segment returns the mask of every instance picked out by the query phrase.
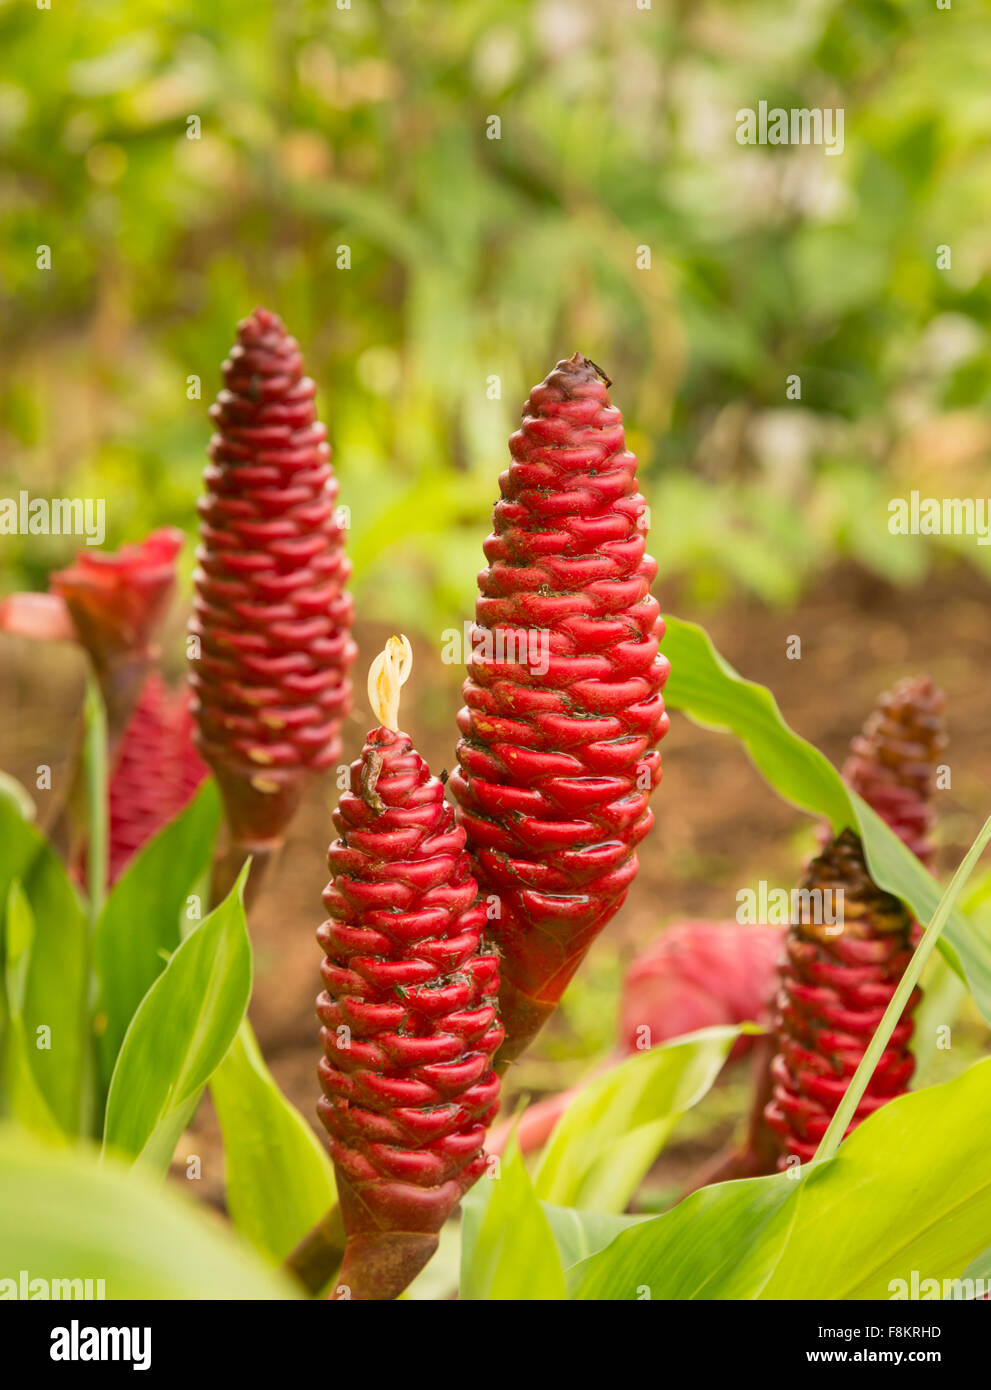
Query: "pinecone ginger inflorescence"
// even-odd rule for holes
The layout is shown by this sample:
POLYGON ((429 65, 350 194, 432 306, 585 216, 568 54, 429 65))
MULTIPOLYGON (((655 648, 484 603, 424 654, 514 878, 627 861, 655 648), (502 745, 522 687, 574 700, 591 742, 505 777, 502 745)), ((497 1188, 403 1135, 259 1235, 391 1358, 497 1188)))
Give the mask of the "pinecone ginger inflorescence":
POLYGON ((850 755, 843 769, 844 779, 886 822, 927 867, 932 859, 931 833, 933 818, 931 803, 936 769, 947 745, 945 722, 945 697, 927 674, 902 679, 891 691, 880 696, 861 733, 852 740, 850 755))
MULTIPOLYGON (((811 1160, 912 955, 911 918, 898 899, 876 887, 868 874, 859 838, 847 828, 810 865, 802 886, 812 894, 801 898, 800 921, 790 928, 780 969, 780 987, 776 1003, 775 1033, 777 1050, 770 1068, 774 1092, 764 1112, 768 1126, 779 1137, 782 1151, 778 1166, 785 1166, 790 1156, 811 1160)), ((913 1027, 911 1015, 921 995, 914 991, 873 1074, 849 1128, 907 1088, 915 1063, 909 1048, 913 1027)))
POLYGON ((577 353, 561 363, 530 394, 521 427, 509 440, 513 463, 502 475, 493 532, 484 545, 489 567, 481 571, 472 649, 459 724, 462 736, 451 784, 482 893, 498 906, 489 923, 500 948, 501 1008, 507 1035, 499 1063, 517 1056, 549 1016, 592 941, 621 905, 637 869, 636 847, 653 824, 647 797, 662 775, 657 743, 669 727, 661 692, 670 668, 657 648, 664 628, 651 588, 657 565, 645 552, 645 503, 637 488, 635 456, 626 449, 621 412, 609 402, 606 379, 594 364, 577 353))
POLYGON ((350 705, 349 671, 355 654, 343 528, 336 509, 337 483, 330 466, 325 427, 316 420, 314 382, 304 374, 301 352, 276 315, 260 308, 239 325, 237 341, 223 367, 224 387, 211 411, 216 427, 204 480, 194 614, 189 631, 201 648, 190 664, 200 751, 219 781, 234 842, 247 848, 263 848, 280 841, 308 776, 334 764, 340 753, 339 729, 350 705))
POLYGON ((109 882, 114 883, 135 853, 184 808, 208 772, 195 749, 188 689, 171 692, 158 672, 153 672, 146 681, 120 743, 109 786, 109 882))
POLYGON ((442 1225, 483 1170, 485 1132, 498 1107, 499 1084, 491 1060, 504 1035, 497 1017, 498 963, 481 944, 486 916, 465 848, 464 834, 444 798, 444 788, 397 726, 398 687, 409 668, 396 638, 374 665, 370 688, 382 677, 386 688, 370 692, 382 724, 370 732, 333 819, 339 834, 327 853, 332 879, 323 896, 328 916, 317 937, 326 954, 322 969, 325 988, 318 1001, 322 1044, 320 1117, 329 1134, 347 1243, 337 1286, 341 1296, 359 1299, 395 1298, 432 1255, 442 1225))

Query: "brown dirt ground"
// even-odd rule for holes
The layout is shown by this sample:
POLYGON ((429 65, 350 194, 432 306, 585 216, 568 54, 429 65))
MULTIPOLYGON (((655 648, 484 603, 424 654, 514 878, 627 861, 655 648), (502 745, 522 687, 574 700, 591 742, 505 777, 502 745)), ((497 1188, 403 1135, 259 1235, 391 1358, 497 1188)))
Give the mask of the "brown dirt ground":
MULTIPOLYGON (((952 789, 939 793, 940 869, 955 866, 989 808, 991 744, 987 674, 991 667, 991 585, 966 568, 942 569, 919 591, 899 591, 855 568, 831 573, 793 611, 772 611, 743 599, 714 613, 693 613, 668 592, 667 610, 705 622, 722 654, 744 675, 771 686, 789 723, 838 764, 878 693, 903 675, 928 670, 947 693, 952 789), (802 660, 788 660, 785 643, 793 634, 802 637, 802 660)), ((625 906, 590 955, 575 987, 586 1001, 550 1026, 509 1087, 510 1100, 524 1087, 534 1093, 570 1083, 607 1043, 620 968, 664 926, 680 916, 732 916, 737 889, 761 878, 782 886, 793 882, 813 841, 809 821, 769 790, 734 741, 699 729, 675 713, 663 749, 665 780, 654 801, 657 824, 641 852, 641 871, 625 906), (591 1046, 578 1024, 583 1016, 594 1019, 591 1046)), ((311 793, 278 863, 271 869, 252 915, 257 980, 250 1015, 276 1079, 308 1119, 315 1115, 317 1035, 313 1009, 320 957, 313 935, 320 918, 334 789, 330 784, 311 793)), ((71 715, 80 690, 81 661, 73 651, 4 641, 0 765, 32 785, 38 762, 52 762, 58 788, 66 756, 71 715)), ((404 719, 434 770, 451 767, 460 676, 422 643, 416 643, 415 698, 404 719)), ((220 1139, 213 1110, 206 1101, 179 1147, 178 1175, 191 1152, 202 1159, 201 1197, 222 1203, 223 1179, 220 1139)), ((711 1129, 668 1150, 664 1179, 677 1183, 733 1129, 733 1115, 746 1098, 742 1083, 714 1114, 711 1129)), ((368 718, 362 689, 344 739, 347 754, 356 757, 368 718)), ((361 670, 388 634, 383 628, 360 629, 361 670)))

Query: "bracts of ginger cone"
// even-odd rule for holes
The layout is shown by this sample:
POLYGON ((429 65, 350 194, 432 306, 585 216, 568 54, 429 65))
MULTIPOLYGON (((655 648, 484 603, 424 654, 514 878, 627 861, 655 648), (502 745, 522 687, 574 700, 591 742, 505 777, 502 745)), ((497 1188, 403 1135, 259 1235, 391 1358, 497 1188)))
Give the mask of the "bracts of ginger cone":
POLYGON ((459 725, 462 735, 451 785, 481 891, 499 910, 489 923, 500 950, 500 1006, 507 1037, 498 1059, 501 1070, 522 1052, 547 1020, 592 942, 620 907, 637 870, 636 848, 653 824, 647 798, 662 776, 658 743, 669 726, 661 693, 670 667, 658 648, 665 627, 650 589, 658 567, 645 551, 646 504, 637 487, 636 459, 626 448, 621 412, 608 400, 608 380, 596 365, 576 352, 530 393, 520 429, 510 438, 511 466, 502 474, 493 532, 484 544, 488 565, 480 574, 473 644, 459 725))
POLYGON ((223 798, 231 845, 216 871, 215 897, 226 891, 249 852, 264 862, 280 844, 309 778, 336 763, 340 755, 340 726, 350 707, 350 670, 356 651, 351 635, 354 608, 346 586, 350 568, 344 552, 345 533, 336 508, 337 489, 324 427, 316 418, 314 382, 305 374, 300 349, 276 315, 259 308, 239 325, 236 342, 223 368, 224 386, 210 413, 217 429, 209 445, 195 583, 190 675, 199 752, 215 774, 223 798))
MULTIPOLYGON (((773 1091, 764 1111, 767 1124, 780 1140, 778 1167, 811 1160, 894 993, 913 952, 911 918, 898 899, 878 888, 869 876, 858 836, 844 829, 811 864, 805 878, 800 921, 789 930, 782 962, 775 1025, 776 1050, 770 1069, 773 1091), (818 911, 819 904, 835 904, 836 911, 818 911)), ((915 989, 875 1069, 847 1132, 886 1102, 906 1091, 915 1065, 909 1046, 913 1028, 911 1016, 922 994, 915 989)))
POLYGON ((397 1298, 435 1252, 441 1227, 485 1167, 484 1134, 498 1107, 499 1084, 491 1063, 504 1034, 497 1015, 498 962, 482 945, 487 914, 470 867, 464 836, 444 798, 444 788, 398 727, 399 688, 408 675, 411 655, 407 639, 392 638, 369 672, 369 695, 381 725, 370 732, 333 818, 339 835, 327 853, 332 879, 323 896, 328 916, 317 937, 326 954, 321 971, 325 987, 317 1006, 324 1054, 318 1069, 323 1095, 317 1110, 330 1138, 346 1246, 333 1297, 367 1300, 397 1298))
POLYGON ((175 692, 169 690, 160 674, 154 670, 146 681, 122 737, 109 787, 108 860, 109 885, 114 884, 135 854, 189 803, 207 773, 193 743, 193 726, 189 706, 189 691, 185 686, 175 692))
MULTIPOLYGON (((845 782, 866 801, 928 868, 932 859, 933 794, 937 768, 947 746, 944 695, 928 675, 922 674, 904 679, 881 695, 859 734, 854 739, 842 772, 845 782)), ((768 1123, 767 1113, 774 1087, 771 1067, 777 1051, 773 1033, 760 1038, 753 1068, 754 1094, 747 1138, 743 1146, 718 1158, 696 1178, 691 1189, 714 1182, 773 1172, 781 1155, 780 1136, 768 1123)), ((916 945, 922 928, 912 923, 912 942, 916 945)), ((823 833, 823 844, 828 843, 828 832, 823 833)))

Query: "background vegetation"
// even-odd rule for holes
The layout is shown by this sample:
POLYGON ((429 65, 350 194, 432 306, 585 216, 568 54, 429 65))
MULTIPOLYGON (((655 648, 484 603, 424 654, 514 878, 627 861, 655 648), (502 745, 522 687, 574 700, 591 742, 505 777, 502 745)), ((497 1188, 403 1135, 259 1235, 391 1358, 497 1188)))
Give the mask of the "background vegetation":
MULTIPOLYGON (((318 382, 351 523, 360 612, 427 633, 468 616, 497 475, 524 395, 557 358, 579 347, 609 370, 643 469, 662 575, 684 575, 693 600, 716 601, 740 587, 770 602, 787 602, 838 555, 898 582, 919 582, 950 545, 987 570, 990 553, 967 538, 943 543, 887 536, 887 499, 912 489, 981 495, 987 444, 991 88, 984 3, 938 10, 933 0, 795 0, 794 4, 653 0, 483 0, 440 6, 409 0, 178 4, 173 0, 105 0, 99 5, 0 3, 0 493, 106 496, 111 545, 168 520, 192 530, 211 401, 235 322, 259 300, 283 313, 318 382), (735 113, 764 99, 774 106, 843 106, 846 151, 738 145, 735 113), (785 379, 801 376, 802 400, 786 400, 785 379), (38 246, 51 246, 51 270, 36 269, 38 246), (191 375, 202 380, 202 400, 186 399, 191 375), (951 247, 952 267, 937 269, 939 245, 951 247), (501 119, 501 140, 486 138, 489 116, 501 119), (501 400, 488 399, 489 377, 501 379, 501 400)), ((11 583, 40 585, 75 543, 5 540, 11 583)))

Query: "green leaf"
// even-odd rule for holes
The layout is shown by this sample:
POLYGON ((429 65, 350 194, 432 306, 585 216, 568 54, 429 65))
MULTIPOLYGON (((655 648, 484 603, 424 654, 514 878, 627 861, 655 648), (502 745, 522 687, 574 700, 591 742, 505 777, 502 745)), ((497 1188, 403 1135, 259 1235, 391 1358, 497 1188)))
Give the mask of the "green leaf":
POLYGON ((233 1239, 218 1222, 168 1187, 150 1183, 108 1159, 101 1163, 88 1150, 50 1150, 8 1129, 0 1131, 0 1273, 15 1280, 23 1268, 34 1278, 50 1280, 82 1276, 104 1279, 107 1299, 290 1299, 295 1294, 290 1283, 259 1262, 249 1247, 233 1239))
POLYGON ((567 1297, 564 1275, 551 1227, 538 1199, 514 1138, 497 1166, 484 1174, 463 1202, 462 1234, 461 1299, 471 1301, 562 1300, 567 1297))
POLYGON ((3 1079, 7 1108, 11 1116, 47 1142, 63 1143, 66 1138, 52 1114, 33 1074, 29 1047, 23 1021, 23 1011, 31 949, 35 933, 33 915, 20 883, 15 880, 8 895, 6 913, 4 991, 7 1010, 7 1028, 3 1045, 3 1079))
POLYGON ((741 1029, 737 1027, 712 1027, 628 1058, 581 1089, 551 1136, 533 1183, 538 1198, 561 1206, 622 1213, 682 1114, 708 1093, 741 1029))
POLYGON ((13 881, 19 880, 33 920, 33 940, 17 984, 24 1041, 34 1082, 59 1129, 70 1135, 80 1130, 83 1090, 89 1064, 87 1018, 88 964, 87 924, 79 899, 60 860, 36 828, 28 824, 9 800, 0 797, 0 904, 5 915, 13 881))
POLYGON ((991 1059, 980 1062, 950 1082, 892 1100, 861 1124, 832 1159, 771 1177, 714 1185, 692 1194, 671 1211, 620 1234, 608 1247, 568 1272, 573 1296, 580 1299, 875 1299, 892 1297, 899 1279, 910 1281, 913 1269, 933 1279, 955 1278, 991 1244, 991 1147, 975 1117, 986 1112, 991 1075, 991 1059))
MULTIPOLYGON (((878 885, 902 899, 921 923, 929 923, 941 896, 939 885, 913 854, 861 798, 848 790, 837 772, 822 753, 788 727, 769 689, 744 679, 717 652, 702 627, 673 618, 666 618, 667 630, 662 649, 673 665, 664 696, 669 707, 683 710, 699 725, 736 734, 767 781, 787 800, 806 812, 827 818, 836 833, 848 825, 860 835, 871 876, 878 885)), ((953 910, 938 946, 954 968, 964 975, 984 1018, 991 1023, 991 943, 958 908, 953 910)))
POLYGON ((127 1030, 109 1088, 104 1139, 104 1148, 167 1169, 180 1134, 193 1114, 203 1090, 230 1047, 241 1024, 250 997, 251 957, 243 904, 243 890, 249 865, 245 866, 229 895, 173 953, 166 967, 145 996, 127 1030))
POLYGON ((541 1207, 551 1228, 562 1264, 565 1270, 605 1248, 622 1232, 653 1217, 646 1215, 622 1215, 608 1212, 588 1211, 541 1202, 541 1207))
POLYGON ((601 1301, 646 1300, 730 1300, 755 1298, 778 1260, 787 1232, 787 1216, 796 1180, 784 1174, 771 1178, 724 1183, 700 1189, 663 1216, 654 1218, 620 1234, 607 1248, 568 1270, 568 1284, 572 1299, 601 1301))
POLYGON ((20 816, 25 820, 30 822, 36 819, 36 807, 33 799, 23 784, 10 774, 0 770, 0 797, 10 801, 20 816))
POLYGON ((336 1201, 336 1189, 330 1155, 295 1107, 286 1099, 269 1073, 248 1023, 244 1022, 227 1056, 212 1075, 211 1092, 219 1117, 224 1143, 227 1207, 233 1222, 263 1255, 279 1264, 336 1201))
POLYGON ((180 919, 190 893, 209 864, 220 818, 220 799, 213 779, 206 780, 185 809, 145 845, 130 862, 114 886, 96 926, 93 945, 94 966, 98 981, 99 1058, 104 1091, 108 1086, 123 1038, 138 1006, 181 940, 180 919))

